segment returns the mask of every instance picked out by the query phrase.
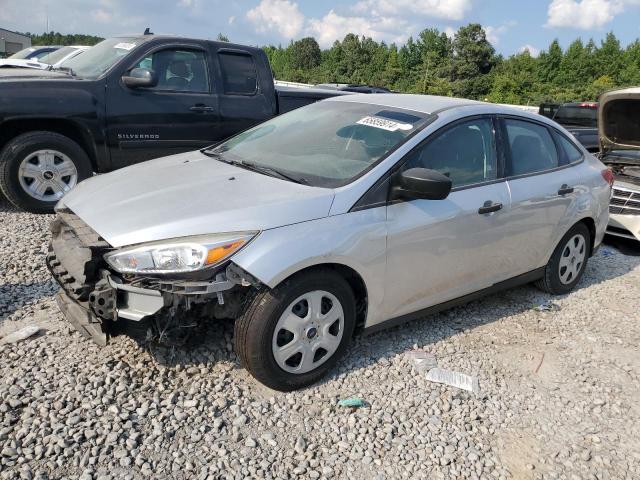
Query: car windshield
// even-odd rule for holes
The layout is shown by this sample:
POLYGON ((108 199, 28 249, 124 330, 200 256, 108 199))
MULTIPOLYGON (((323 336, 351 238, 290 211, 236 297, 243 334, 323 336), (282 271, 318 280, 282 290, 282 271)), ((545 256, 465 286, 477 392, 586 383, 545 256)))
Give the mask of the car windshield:
POLYGON ((29 47, 31 48, 26 48, 8 57, 8 59, 26 59, 37 49, 29 47))
POLYGON ((576 125, 590 127, 597 127, 597 107, 575 106, 561 106, 558 110, 553 118, 557 122, 564 125, 576 125))
POLYGON ((68 55, 73 52, 77 50, 76 48, 72 47, 64 47, 53 52, 49 52, 45 55, 39 58, 39 62, 53 65, 57 63, 63 59, 68 55))
POLYGON ((118 61, 124 56, 128 54, 131 50, 145 41, 145 38, 133 37, 118 37, 105 40, 101 42, 77 56, 65 62, 64 67, 70 69, 73 73, 79 77, 91 79, 96 79, 112 67, 118 61))
POLYGON ((275 172, 290 179, 314 186, 334 188, 348 183, 371 167, 435 117, 428 114, 370 104, 340 101, 325 101, 298 109, 270 120, 238 135, 205 153, 219 157, 224 161, 243 163, 268 171, 275 172))

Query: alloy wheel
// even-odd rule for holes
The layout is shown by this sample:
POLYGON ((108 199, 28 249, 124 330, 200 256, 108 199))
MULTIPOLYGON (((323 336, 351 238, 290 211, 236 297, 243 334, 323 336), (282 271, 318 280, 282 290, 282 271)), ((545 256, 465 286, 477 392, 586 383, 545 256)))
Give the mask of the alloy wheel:
POLYGON ((40 201, 50 202, 59 200, 63 195, 78 183, 78 173, 75 165, 67 155, 55 150, 39 150, 30 154, 21 162, 18 172, 20 185, 27 194, 40 201))

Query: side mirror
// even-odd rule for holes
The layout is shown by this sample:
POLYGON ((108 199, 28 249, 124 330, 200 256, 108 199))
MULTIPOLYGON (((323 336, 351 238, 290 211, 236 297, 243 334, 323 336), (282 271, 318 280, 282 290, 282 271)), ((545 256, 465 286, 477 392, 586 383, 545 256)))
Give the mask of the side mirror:
POLYGON ((450 178, 434 170, 423 168, 411 168, 400 172, 393 188, 393 197, 397 198, 416 199, 439 200, 445 199, 450 193, 452 186, 450 178))
POLYGON ((156 86, 158 81, 157 76, 153 70, 142 68, 134 68, 126 74, 122 76, 122 80, 125 85, 130 88, 137 88, 152 87, 156 86))

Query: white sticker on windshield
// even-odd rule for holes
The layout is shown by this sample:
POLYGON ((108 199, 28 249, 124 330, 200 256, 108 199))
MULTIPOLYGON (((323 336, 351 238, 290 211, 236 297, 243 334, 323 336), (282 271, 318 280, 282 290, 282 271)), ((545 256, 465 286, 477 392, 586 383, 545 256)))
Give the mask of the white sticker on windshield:
POLYGON ((117 49, 121 49, 129 51, 135 47, 135 44, 133 43, 127 43, 123 42, 115 45, 113 48, 117 49))
POLYGON ((357 124, 364 125, 385 130, 390 131, 405 130, 409 130, 414 127, 410 124, 397 122, 395 121, 379 117, 367 116, 356 122, 357 124))

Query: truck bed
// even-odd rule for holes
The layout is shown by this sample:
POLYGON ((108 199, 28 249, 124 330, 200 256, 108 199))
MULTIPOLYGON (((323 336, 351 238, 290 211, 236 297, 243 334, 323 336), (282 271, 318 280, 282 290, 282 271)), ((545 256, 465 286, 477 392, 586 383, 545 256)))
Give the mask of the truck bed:
POLYGON ((277 105, 279 114, 285 113, 298 108, 327 98, 344 95, 351 95, 351 92, 346 92, 331 90, 312 88, 301 88, 281 86, 275 85, 277 105))

